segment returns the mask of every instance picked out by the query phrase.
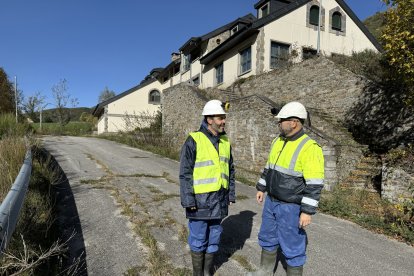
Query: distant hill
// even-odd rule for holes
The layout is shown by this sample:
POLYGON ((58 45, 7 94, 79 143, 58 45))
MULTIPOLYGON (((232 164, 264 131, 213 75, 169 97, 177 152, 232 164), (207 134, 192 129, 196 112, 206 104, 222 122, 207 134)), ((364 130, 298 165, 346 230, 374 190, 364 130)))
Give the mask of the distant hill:
POLYGON ((369 17, 363 21, 365 25, 378 41, 382 44, 381 38, 382 30, 384 29, 385 23, 385 13, 383 12, 377 12, 377 13, 369 17))
MULTIPOLYGON (((64 109, 70 111, 70 121, 80 121, 80 117, 83 112, 90 114, 92 113, 93 109, 94 108, 81 107, 77 107, 79 108, 66 108, 64 109)), ((58 122, 56 118, 56 109, 55 108, 51 109, 44 110, 42 114, 43 118, 43 122, 58 122)))

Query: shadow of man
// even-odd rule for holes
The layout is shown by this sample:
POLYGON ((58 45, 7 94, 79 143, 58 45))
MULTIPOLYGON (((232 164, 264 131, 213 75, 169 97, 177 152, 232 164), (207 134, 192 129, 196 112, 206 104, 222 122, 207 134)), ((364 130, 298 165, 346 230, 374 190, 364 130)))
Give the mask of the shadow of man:
POLYGON ((223 230, 221 237, 220 245, 219 250, 215 258, 214 265, 216 271, 222 264, 227 262, 232 255, 238 250, 242 249, 247 239, 250 238, 253 222, 253 217, 257 214, 251 211, 245 210, 247 211, 241 211, 239 214, 230 216, 223 220, 222 224, 223 230))

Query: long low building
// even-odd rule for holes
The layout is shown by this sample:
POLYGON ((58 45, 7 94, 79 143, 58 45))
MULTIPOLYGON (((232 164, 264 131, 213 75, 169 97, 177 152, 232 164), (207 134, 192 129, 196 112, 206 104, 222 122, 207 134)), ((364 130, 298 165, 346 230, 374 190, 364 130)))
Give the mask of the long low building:
POLYGON ((161 107, 163 90, 180 83, 185 83, 202 89, 214 87, 220 89, 227 89, 239 79, 261 74, 279 68, 283 68, 286 64, 300 62, 315 55, 321 55, 330 56, 334 54, 350 55, 355 52, 360 52, 366 50, 381 51, 381 46, 347 4, 342 0, 324 0, 321 8, 318 0, 262 0, 253 5, 257 12, 256 16, 248 14, 235 20, 200 37, 192 37, 182 45, 183 46, 171 55, 171 63, 164 68, 154 68, 140 84, 120 94, 97 105, 92 114, 98 118, 98 134, 131 130, 137 127, 142 127, 148 125, 148 118, 154 115, 161 107))

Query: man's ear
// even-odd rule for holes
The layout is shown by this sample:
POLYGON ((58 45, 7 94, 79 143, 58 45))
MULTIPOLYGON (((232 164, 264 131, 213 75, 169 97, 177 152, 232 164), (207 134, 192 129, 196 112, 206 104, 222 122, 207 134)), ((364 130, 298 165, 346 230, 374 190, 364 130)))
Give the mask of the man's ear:
POLYGON ((213 121, 212 117, 208 116, 207 115, 206 120, 207 124, 210 125, 212 124, 212 119, 213 121))

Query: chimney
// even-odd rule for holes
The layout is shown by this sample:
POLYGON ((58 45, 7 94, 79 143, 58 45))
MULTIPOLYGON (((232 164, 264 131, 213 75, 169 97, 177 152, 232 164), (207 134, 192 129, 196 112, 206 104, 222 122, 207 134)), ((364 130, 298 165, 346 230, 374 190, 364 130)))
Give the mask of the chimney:
POLYGON ((171 61, 176 61, 174 60, 180 59, 180 53, 173 52, 171 55, 171 61))

